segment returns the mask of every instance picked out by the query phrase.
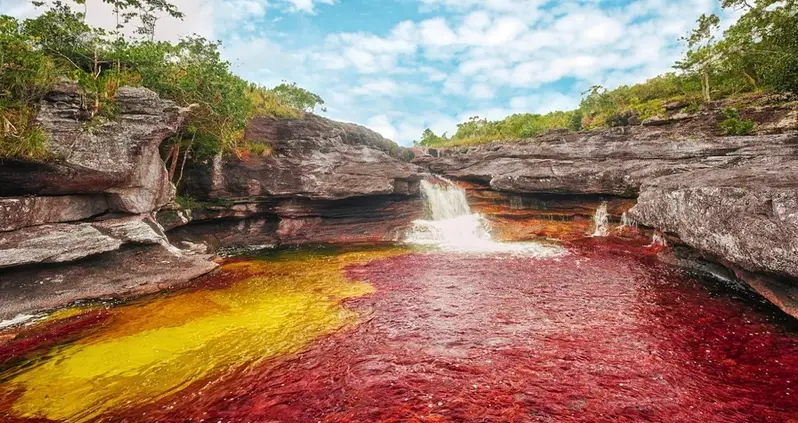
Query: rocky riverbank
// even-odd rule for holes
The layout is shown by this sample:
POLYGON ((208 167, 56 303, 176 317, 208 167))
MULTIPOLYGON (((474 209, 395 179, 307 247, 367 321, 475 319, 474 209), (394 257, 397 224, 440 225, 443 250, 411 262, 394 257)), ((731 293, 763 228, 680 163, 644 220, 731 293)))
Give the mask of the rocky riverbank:
POLYGON ((589 225, 587 210, 601 201, 608 201, 610 214, 617 222, 626 213, 628 222, 663 232, 673 243, 689 247, 704 259, 723 264, 769 299, 794 315, 798 315, 798 149, 798 108, 792 104, 748 110, 743 114, 757 120, 757 133, 747 136, 728 137, 718 134, 719 110, 712 110, 649 123, 583 133, 553 132, 532 140, 482 145, 478 147, 420 151, 414 162, 435 172, 466 183, 475 198, 495 197, 493 202, 477 201, 477 207, 491 212, 505 226, 514 221, 527 230, 537 226, 539 235, 568 238, 585 232, 589 225), (552 227, 551 220, 566 222, 552 227), (569 203, 589 206, 562 206, 569 203))
POLYGON ((121 88, 116 95, 117 113, 112 120, 88 119, 76 84, 62 83, 42 103, 37 122, 50 136, 48 161, 6 160, 0 170, 0 319, 92 298, 125 298, 180 285, 216 269, 211 253, 215 248, 240 245, 371 242, 396 240, 400 229, 422 214, 417 192, 422 169, 409 162, 409 153, 372 131, 356 125, 335 122, 310 114, 294 120, 254 119, 247 129, 246 138, 273 146, 269 156, 243 158, 223 157, 188 165, 181 190, 196 198, 196 205, 189 210, 176 205, 175 192, 158 147, 182 126, 184 111, 147 89, 121 88))
POLYGON ((62 84, 44 100, 38 122, 50 135, 50 159, 45 162, 4 161, 0 173, 0 319, 88 298, 125 298, 182 284, 215 269, 212 253, 217 248, 243 245, 388 242, 400 240, 403 230, 423 213, 418 184, 427 173, 445 175, 467 188, 472 207, 488 216, 498 237, 505 240, 553 239, 575 240, 592 233, 594 211, 605 203, 611 220, 659 232, 675 246, 667 260, 704 269, 720 264, 791 314, 798 316, 798 110, 794 103, 743 110, 743 117, 757 120, 757 132, 749 136, 728 137, 718 133, 719 109, 715 107, 690 115, 674 111, 667 117, 591 133, 551 132, 534 139, 447 149, 404 149, 366 128, 307 114, 302 118, 283 120, 256 118, 247 127, 246 139, 271 146, 270 154, 241 157, 226 155, 187 164, 179 191, 194 200, 190 208, 179 206, 158 147, 181 127, 184 111, 146 89, 122 88, 117 95, 118 114, 108 122, 86 121, 75 85, 62 84))

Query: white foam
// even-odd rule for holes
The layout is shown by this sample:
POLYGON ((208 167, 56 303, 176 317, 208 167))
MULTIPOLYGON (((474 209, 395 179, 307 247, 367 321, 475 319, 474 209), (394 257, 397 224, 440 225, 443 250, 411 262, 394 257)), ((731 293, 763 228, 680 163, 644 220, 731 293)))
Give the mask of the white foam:
POLYGON ((409 244, 431 247, 443 251, 466 253, 501 254, 521 255, 531 257, 549 257, 564 254, 565 250, 559 247, 532 242, 512 243, 499 242, 492 239, 490 222, 481 215, 472 212, 468 203, 465 191, 450 181, 442 178, 421 181, 421 190, 429 218, 415 221, 403 240, 409 244))

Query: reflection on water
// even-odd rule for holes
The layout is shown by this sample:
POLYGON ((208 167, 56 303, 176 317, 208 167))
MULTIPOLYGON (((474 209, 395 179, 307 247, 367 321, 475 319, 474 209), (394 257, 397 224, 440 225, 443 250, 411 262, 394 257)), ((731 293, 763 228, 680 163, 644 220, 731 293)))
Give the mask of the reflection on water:
POLYGON ((792 423, 798 414, 798 332, 774 309, 732 298, 725 289, 703 284, 645 256, 644 246, 620 245, 595 238, 573 247, 567 256, 534 260, 524 256, 478 255, 447 252, 418 254, 407 251, 382 249, 289 251, 273 251, 266 257, 228 262, 222 275, 205 280, 201 289, 151 298, 108 310, 97 308, 81 314, 71 311, 0 348, 0 422, 60 421, 159 422, 463 422, 765 422, 792 423), (90 320, 75 320, 88 313, 90 320))

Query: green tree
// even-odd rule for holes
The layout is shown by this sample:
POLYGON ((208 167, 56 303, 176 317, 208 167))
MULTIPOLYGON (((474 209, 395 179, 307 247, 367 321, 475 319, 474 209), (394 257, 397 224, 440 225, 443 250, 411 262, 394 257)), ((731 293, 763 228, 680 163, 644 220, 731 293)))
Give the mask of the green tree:
POLYGON ((324 100, 318 95, 298 86, 294 83, 283 82, 270 90, 283 104, 288 105, 299 110, 306 111, 314 111, 316 107, 321 107, 321 111, 326 112, 324 105, 324 100))
POLYGON ((709 102, 712 100, 711 91, 711 76, 721 58, 720 50, 716 44, 715 33, 719 27, 719 17, 713 14, 711 15, 702 15, 698 21, 698 26, 689 36, 682 38, 687 42, 688 50, 684 59, 676 63, 675 68, 688 72, 695 72, 700 74, 702 83, 702 95, 705 102, 709 102))

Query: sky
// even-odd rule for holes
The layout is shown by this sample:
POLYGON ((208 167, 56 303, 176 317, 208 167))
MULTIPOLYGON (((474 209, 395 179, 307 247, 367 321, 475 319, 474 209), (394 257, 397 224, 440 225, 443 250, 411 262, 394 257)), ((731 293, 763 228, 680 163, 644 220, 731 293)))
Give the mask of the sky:
MULTIPOLYGON (((193 33, 222 41, 223 56, 232 63, 233 72, 247 79, 270 87, 288 80, 319 94, 326 101, 328 118, 363 124, 406 146, 427 127, 439 134, 455 132, 457 124, 473 116, 500 119, 514 113, 539 113, 576 108, 583 92, 596 83, 608 88, 640 82, 669 70, 685 49, 679 38, 689 33, 700 14, 718 12, 718 0, 223 0, 171 0, 186 15, 182 21, 164 17, 158 23, 155 37, 171 41, 193 33)), ((26 18, 38 13, 29 0, 0 0, 0 13, 26 18)), ((88 0, 88 23, 112 27, 111 11, 100 0, 88 0)))

